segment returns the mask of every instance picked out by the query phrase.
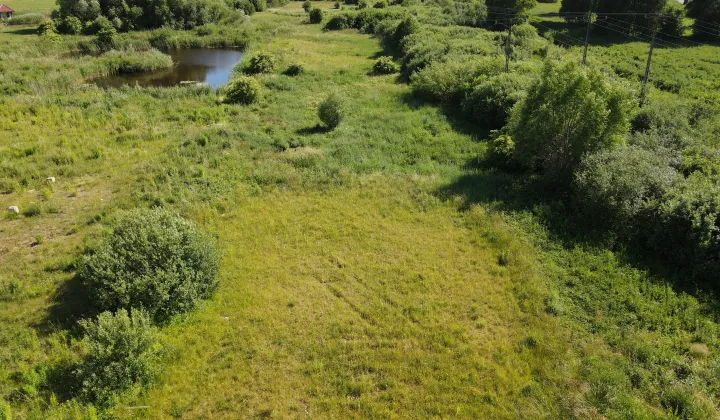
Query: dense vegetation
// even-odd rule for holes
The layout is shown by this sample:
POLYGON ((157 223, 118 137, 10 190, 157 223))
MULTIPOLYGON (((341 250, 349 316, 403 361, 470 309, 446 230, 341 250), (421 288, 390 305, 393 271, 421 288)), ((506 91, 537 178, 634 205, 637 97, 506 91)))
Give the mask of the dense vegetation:
POLYGON ((18 208, 0 221, 0 417, 47 418, 391 417, 716 419, 719 404, 720 328, 717 299, 720 237, 718 46, 691 44, 699 39, 684 31, 679 46, 657 45, 647 95, 640 101, 647 46, 641 29, 624 20, 622 35, 593 29, 587 67, 579 65, 584 51, 573 42, 586 26, 558 14, 560 5, 517 1, 429 1, 422 4, 409 2, 363 2, 338 8, 327 2, 294 3, 243 18, 266 4, 246 1, 196 4, 222 10, 217 21, 192 28, 172 17, 162 28, 142 31, 128 8, 103 10, 93 21, 61 13, 37 36, 36 26, 2 28, 0 39, 13 47, 0 51, 0 201, 18 208), (248 50, 229 83, 216 92, 206 86, 100 89, 91 84, 97 75, 165 68, 170 58, 157 50, 186 47, 245 46, 248 50), (312 10, 321 10, 322 25, 309 24, 312 10))

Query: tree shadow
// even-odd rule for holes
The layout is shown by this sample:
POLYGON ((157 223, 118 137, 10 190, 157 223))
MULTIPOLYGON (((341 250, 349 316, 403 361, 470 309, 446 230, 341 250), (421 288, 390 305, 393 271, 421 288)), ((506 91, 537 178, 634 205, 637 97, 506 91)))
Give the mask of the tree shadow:
POLYGON ((31 27, 30 28, 14 29, 4 31, 5 34, 10 35, 18 35, 22 36, 33 35, 37 35, 37 28, 31 27))
POLYGON ((40 332, 49 333, 61 330, 68 330, 75 336, 79 331, 78 321, 82 319, 90 317, 94 315, 92 303, 78 276, 75 275, 57 290, 52 297, 52 303, 45 316, 36 327, 40 332))
POLYGON ((568 250, 576 247, 612 250, 621 263, 648 273, 651 280, 668 284, 676 291, 700 298, 710 307, 720 314, 720 287, 716 282, 699 280, 692 275, 692 267, 682 267, 660 258, 645 246, 642 239, 619 238, 612 230, 594 220, 592 215, 575 201, 567 191, 557 189, 551 181, 539 175, 493 168, 492 163, 484 159, 467 162, 471 172, 460 177, 450 184, 440 188, 434 192, 442 200, 461 198, 460 211, 465 211, 480 203, 500 212, 520 214, 529 213, 546 229, 549 239, 568 250))
MULTIPOLYGON (((462 111, 459 100, 443 103, 439 103, 411 91, 400 94, 400 100, 413 110, 416 110, 426 106, 434 106, 439 108, 454 131, 468 135, 479 141, 488 137, 491 130, 478 123, 467 118, 462 111)), ((396 82, 403 83, 401 75, 396 82)))
POLYGON ((324 134, 333 130, 328 127, 324 126, 320 124, 315 125, 310 127, 301 128, 295 131, 296 134, 301 135, 307 135, 324 134))

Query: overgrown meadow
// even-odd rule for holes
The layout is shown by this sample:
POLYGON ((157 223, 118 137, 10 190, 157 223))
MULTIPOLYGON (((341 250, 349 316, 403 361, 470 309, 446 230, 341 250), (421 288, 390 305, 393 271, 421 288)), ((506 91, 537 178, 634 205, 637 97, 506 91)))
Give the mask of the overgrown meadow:
MULTIPOLYGON (((649 91, 640 106, 647 43, 594 30, 586 68, 579 65, 584 51, 567 36, 582 37, 583 25, 555 17, 559 4, 540 4, 511 35, 509 73, 504 72, 507 41, 501 28, 488 28, 479 5, 469 2, 382 5, 321 2, 262 5, 256 2, 228 2, 212 21, 180 29, 178 15, 167 15, 169 25, 133 29, 88 19, 74 35, 55 33, 75 21, 64 19, 39 37, 36 23, 1 27, 0 69, 0 206, 18 208, 0 218, 0 419, 69 418, 622 418, 713 419, 720 403, 720 332, 716 294, 718 129, 720 47, 686 37, 681 46, 656 48, 649 91), (185 47, 239 47, 246 52, 233 80, 217 92, 206 86, 97 88, 94 77, 171 67, 163 50, 185 47), (545 145, 555 121, 568 121, 594 149, 570 149, 561 157, 545 145), (537 114, 568 80, 577 82, 556 118, 537 114), (576 122, 565 115, 602 116, 576 122)), ((41 13, 45 22, 55 4, 8 2, 19 13, 41 13)))

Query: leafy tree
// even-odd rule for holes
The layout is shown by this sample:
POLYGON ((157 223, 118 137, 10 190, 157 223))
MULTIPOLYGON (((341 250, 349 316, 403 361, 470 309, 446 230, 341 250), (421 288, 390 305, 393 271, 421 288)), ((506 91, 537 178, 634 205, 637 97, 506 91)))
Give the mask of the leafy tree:
POLYGON ((674 0, 631 0, 627 1, 607 0, 562 0, 560 11, 561 15, 566 15, 573 20, 590 11, 597 13, 626 13, 631 15, 623 16, 613 16, 615 27, 614 29, 621 30, 625 30, 628 34, 635 33, 650 33, 655 25, 660 23, 653 14, 662 14, 664 11, 669 1, 676 1, 674 0), (626 29, 619 29, 620 26, 626 29))
POLYGON ((525 16, 530 9, 534 8, 536 4, 536 0, 486 0, 488 15, 487 19, 489 24, 492 24, 496 21, 501 21, 507 23, 510 17, 514 18, 514 23, 518 24, 525 20, 525 16))
POLYGON ((720 0, 689 0, 686 5, 687 15, 697 20, 694 24, 694 36, 700 39, 709 40, 720 40, 720 0))
POLYGON ((136 308, 143 308, 159 323, 175 315, 186 312, 193 308, 199 300, 207 297, 217 286, 218 259, 215 250, 209 240, 191 223, 171 213, 161 210, 134 210, 121 215, 112 233, 95 253, 83 257, 79 264, 78 276, 96 309, 100 311, 136 308))
POLYGON ((310 13, 313 7, 311 2, 309 1, 311 0, 307 0, 303 2, 302 7, 303 9, 306 13, 310 13))
POLYGON ((75 374, 80 384, 79 395, 83 400, 95 403, 102 407, 110 405, 117 396, 138 384, 145 385, 150 382, 154 374, 157 361, 158 351, 155 334, 150 318, 142 311, 133 309, 130 313, 121 308, 117 313, 103 312, 96 319, 79 321, 85 333, 83 340, 88 353, 76 369, 75 374))
POLYGON ((520 163, 529 168, 541 171, 563 183, 568 183, 584 155, 602 150, 620 142, 629 125, 629 116, 633 103, 626 90, 610 82, 600 72, 571 63, 561 65, 548 62, 545 67, 541 77, 529 90, 526 98, 513 109, 509 125, 509 131, 516 146, 516 155, 520 163))

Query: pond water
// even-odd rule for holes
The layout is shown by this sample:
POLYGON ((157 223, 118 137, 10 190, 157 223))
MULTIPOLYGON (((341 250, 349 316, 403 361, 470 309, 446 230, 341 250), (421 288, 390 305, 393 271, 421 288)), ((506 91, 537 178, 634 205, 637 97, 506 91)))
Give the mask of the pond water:
POLYGON ((206 83, 215 89, 229 80, 234 67, 242 57, 242 51, 234 49, 184 49, 165 52, 171 56, 175 65, 171 68, 152 72, 115 75, 97 79, 93 82, 98 86, 103 88, 112 87, 120 87, 124 85, 135 86, 135 85, 151 87, 168 87, 175 86, 187 81, 206 83))

